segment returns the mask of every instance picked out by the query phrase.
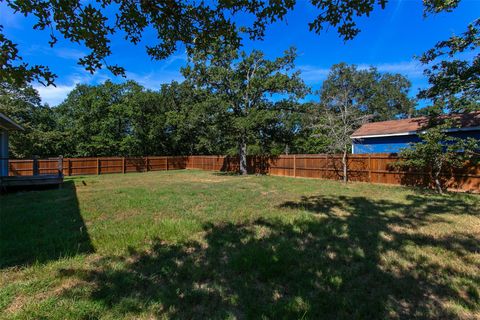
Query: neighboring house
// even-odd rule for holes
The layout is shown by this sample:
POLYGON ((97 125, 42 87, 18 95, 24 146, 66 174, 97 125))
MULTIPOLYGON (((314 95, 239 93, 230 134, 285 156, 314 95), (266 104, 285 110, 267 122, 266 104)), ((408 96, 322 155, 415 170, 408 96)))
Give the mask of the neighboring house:
POLYGON ((0 177, 4 176, 8 176, 8 155, 9 157, 8 148, 8 142, 9 132, 15 130, 23 130, 23 128, 12 120, 4 115, 5 114, 0 113, 0 177))
MULTIPOLYGON (((370 123, 365 124, 353 133, 351 137, 353 141, 352 150, 352 154, 380 153, 398 153, 401 149, 409 146, 409 144, 421 141, 420 133, 425 130, 429 120, 425 117, 414 118, 370 123)), ((446 131, 452 136, 462 138, 473 137, 480 140, 480 112, 473 112, 471 113, 449 116, 459 128, 453 128, 446 131)))

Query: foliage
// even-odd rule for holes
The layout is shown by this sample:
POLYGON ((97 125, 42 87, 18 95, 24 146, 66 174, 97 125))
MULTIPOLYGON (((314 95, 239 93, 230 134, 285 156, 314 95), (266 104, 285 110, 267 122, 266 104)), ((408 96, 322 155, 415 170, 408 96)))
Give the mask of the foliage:
POLYGON ((437 103, 421 108, 415 110, 414 113, 414 117, 432 117, 439 116, 446 113, 444 113, 445 107, 446 106, 438 101, 437 102, 437 103))
MULTIPOLYGON (((42 105, 36 91, 31 88, 13 90, 11 86, 6 86, 0 98, 0 111, 21 124, 27 130, 11 134, 11 157, 27 158, 37 155, 44 157, 63 155, 72 157, 87 156, 183 155, 194 154, 236 154, 238 142, 235 132, 231 130, 235 119, 232 115, 230 105, 220 97, 202 88, 196 88, 189 82, 164 84, 158 91, 147 90, 133 81, 119 84, 108 81, 102 84, 94 86, 78 85, 57 108, 52 108, 42 105)), ((292 101, 285 101, 277 104, 264 103, 277 109, 253 116, 250 121, 257 121, 256 128, 249 145, 249 154, 279 154, 293 147, 293 141, 302 129, 297 111, 302 110, 303 105, 292 101)))
POLYGON ((415 109, 416 101, 409 97, 409 92, 411 88, 411 82, 404 76, 400 74, 384 73, 380 73, 375 67, 371 67, 367 70, 359 72, 358 79, 358 83, 360 94, 358 97, 359 107, 363 112, 372 115, 375 121, 383 121, 395 119, 399 119, 411 117, 415 109))
POLYGON ((419 98, 424 99, 430 99, 437 103, 442 103, 449 112, 463 112, 480 110, 480 53, 477 52, 480 45, 480 18, 469 25, 467 31, 459 35, 455 35, 446 40, 438 42, 434 47, 426 52, 420 57, 420 61, 426 65, 433 64, 423 72, 428 78, 430 88, 423 90, 419 93, 419 98), (468 58, 461 59, 461 55, 468 58), (438 61, 440 58, 445 60, 438 61))
POLYGON ((78 85, 57 108, 61 130, 68 135, 68 144, 65 155, 92 156, 129 155, 131 148, 136 148, 138 141, 132 133, 132 124, 134 107, 139 105, 128 98, 133 96, 140 97, 136 93, 143 89, 134 82, 129 82, 122 84, 116 84, 109 81, 99 86, 78 85))
MULTIPOLYGON (((106 66, 114 75, 125 75, 123 66, 108 64, 107 59, 112 54, 111 39, 120 34, 128 41, 136 45, 143 41, 144 33, 150 30, 155 31, 158 42, 148 43, 146 47, 147 53, 154 59, 166 58, 177 50, 177 46, 181 43, 190 51, 194 49, 203 50, 218 42, 237 48, 241 45, 242 37, 247 36, 251 39, 262 39, 268 25, 285 18, 286 14, 294 9, 297 0, 277 1, 219 0, 206 2, 185 0, 179 1, 166 0, 151 2, 143 1, 98 0, 94 2, 87 2, 80 0, 72 0, 67 3, 60 1, 36 0, 1 0, 18 14, 34 18, 36 22, 34 26, 35 30, 47 30, 50 34, 49 46, 53 47, 60 38, 83 45, 91 51, 77 62, 92 73, 106 66), (240 25, 232 18, 243 16, 246 23, 240 25)), ((309 24, 310 30, 319 33, 329 25, 333 26, 345 41, 354 38, 360 31, 355 22, 356 17, 369 16, 376 7, 385 8, 387 0, 310 0, 311 6, 320 13, 309 24)), ((49 86, 54 82, 56 76, 45 66, 30 66, 23 61, 16 44, 6 37, 0 27, 0 43, 2 50, 0 57, 0 81, 23 86, 35 79, 49 86)), ((458 0, 445 2, 441 1, 427 0, 425 4, 425 12, 449 11, 457 6, 458 0)))
POLYGON ((212 147, 215 143, 215 139, 211 131, 215 131, 215 122, 207 123, 205 119, 213 116, 213 121, 221 121, 212 111, 212 102, 207 95, 193 89, 185 83, 181 84, 174 82, 168 85, 163 85, 159 91, 146 90, 138 84, 132 81, 121 84, 116 84, 108 81, 101 85, 95 86, 79 85, 69 94, 67 98, 55 111, 58 115, 60 126, 67 136, 68 146, 64 153, 73 156, 152 155, 178 155, 194 153, 200 153, 205 148, 213 153, 212 147), (211 145, 205 147, 205 141, 210 141, 211 145))
POLYGON ((434 185, 438 193, 443 193, 444 186, 443 185, 442 174, 446 173, 446 170, 450 170, 462 167, 466 161, 471 159, 480 149, 480 142, 473 138, 464 139, 451 136, 447 130, 453 127, 452 121, 444 121, 440 124, 430 125, 430 128, 420 134, 422 141, 412 144, 407 148, 402 149, 399 155, 401 159, 396 164, 397 167, 410 169, 414 168, 414 170, 427 173, 434 185))
POLYGON ((275 155, 283 153, 284 154, 303 154, 325 153, 329 142, 324 136, 320 137, 314 134, 320 133, 320 130, 311 126, 311 115, 317 108, 316 103, 310 102, 305 103, 296 103, 297 105, 282 118, 281 135, 284 138, 278 140, 282 142, 276 144, 277 146, 276 150, 270 150, 271 154, 275 155))
MULTIPOLYGON (((216 57, 200 51, 184 70, 187 80, 181 83, 174 82, 162 85, 159 90, 147 90, 142 86, 132 81, 117 84, 109 81, 99 85, 78 85, 57 108, 42 105, 37 92, 31 87, 20 89, 7 83, 2 84, 1 111, 26 127, 27 131, 12 134, 11 153, 13 157, 50 156, 114 156, 218 154, 238 155, 240 139, 245 139, 246 153, 254 155, 276 155, 284 153, 326 153, 333 140, 326 132, 339 127, 318 126, 319 122, 325 124, 326 118, 314 102, 301 103, 297 100, 309 91, 294 69, 295 50, 291 49, 282 57, 268 61, 261 52, 243 53, 239 56, 235 49, 223 52, 227 59, 216 57)), ((409 82, 401 76, 388 74, 381 75, 375 70, 356 70, 354 66, 342 66, 351 71, 357 85, 355 102, 360 115, 375 113, 375 120, 380 120, 405 117, 412 103, 407 96, 409 82)), ((332 89, 340 83, 332 83, 332 89)))
MULTIPOLYGON (((108 81, 101 85, 95 86, 78 85, 60 106, 51 110, 57 115, 59 128, 65 135, 63 155, 72 156, 158 155, 219 154, 235 154, 237 150, 237 138, 232 128, 234 120, 229 105, 218 96, 202 88, 195 88, 189 82, 165 84, 159 91, 146 90, 134 82, 116 84, 108 81)), ((253 121, 264 121, 256 125, 262 126, 262 135, 250 145, 252 153, 282 153, 284 145, 289 143, 293 137, 293 129, 288 123, 291 113, 283 109, 275 114, 279 117, 264 118, 252 117, 253 121)))
POLYGON ((201 89, 195 88, 189 83, 185 82, 181 83, 172 83, 168 85, 164 85, 159 93, 165 101, 166 119, 166 132, 170 137, 169 141, 172 155, 199 154, 225 154, 230 147, 235 144, 229 132, 229 117, 225 102, 206 91, 201 89))
POLYGON ((17 158, 29 158, 35 155, 58 155, 62 154, 64 136, 62 132, 58 130, 55 111, 47 106, 42 104, 37 92, 31 87, 20 89, 4 83, 0 87, 0 112, 11 118, 23 127, 24 131, 17 131, 13 134, 11 134, 9 140, 10 157, 17 158))
POLYGON ((423 72, 428 78, 430 87, 420 91, 418 98, 423 99, 431 99, 434 105, 419 111, 428 117, 430 122, 425 133, 421 135, 422 141, 414 144, 409 148, 403 150, 400 155, 405 159, 397 164, 401 167, 411 167, 428 172, 431 179, 434 183, 437 192, 442 193, 443 189, 441 176, 446 167, 456 168, 460 166, 480 149, 479 141, 472 138, 466 139, 455 138, 447 134, 446 130, 453 128, 457 125, 451 121, 445 121, 449 115, 456 113, 463 113, 480 110, 480 54, 477 52, 480 44, 480 18, 468 26, 467 31, 459 35, 455 35, 446 40, 438 42, 434 47, 423 54, 420 58, 421 63, 430 66, 423 72))
POLYGON ((314 127, 321 130, 329 143, 327 150, 331 153, 342 153, 343 179, 347 183, 347 155, 350 151, 352 142, 350 137, 356 129, 371 119, 386 120, 405 117, 412 113, 413 103, 407 96, 410 86, 410 82, 402 76, 397 74, 379 74, 377 70, 373 68, 366 70, 358 70, 356 66, 342 63, 333 66, 320 91, 320 103, 316 115, 314 127))
POLYGON ((235 139, 238 149, 237 153, 240 158, 240 171, 246 175, 246 158, 248 145, 254 145, 259 153, 263 154, 268 153, 269 141, 277 140, 277 136, 282 132, 282 122, 278 120, 286 116, 298 106, 295 100, 302 97, 309 91, 299 76, 299 71, 293 71, 296 54, 295 49, 292 48, 286 51, 284 56, 271 60, 266 59, 263 53, 259 51, 253 51, 249 54, 243 52, 239 54, 235 49, 224 49, 220 57, 210 52, 219 52, 215 49, 203 52, 197 52, 193 57, 190 65, 183 69, 183 73, 188 82, 200 89, 206 90, 226 104, 229 121, 229 134, 235 139), (270 99, 273 95, 277 95, 279 100, 274 102, 270 99))
POLYGON ((383 121, 410 117, 414 112, 415 101, 408 96, 411 87, 411 83, 406 77, 399 74, 381 73, 374 67, 367 69, 360 69, 354 65, 348 65, 344 63, 340 63, 333 66, 319 93, 321 102, 332 103, 341 103, 342 98, 347 103, 354 105, 355 110, 364 115, 370 115, 374 121, 383 121))
POLYGON ((56 77, 49 69, 47 66, 37 65, 31 66, 27 63, 23 61, 22 57, 19 54, 18 45, 9 40, 3 33, 3 26, 0 24, 0 46, 1 50, 0 55, 0 80, 2 83, 6 83, 17 86, 22 87, 34 81, 38 81, 44 85, 49 85, 53 84, 56 77))

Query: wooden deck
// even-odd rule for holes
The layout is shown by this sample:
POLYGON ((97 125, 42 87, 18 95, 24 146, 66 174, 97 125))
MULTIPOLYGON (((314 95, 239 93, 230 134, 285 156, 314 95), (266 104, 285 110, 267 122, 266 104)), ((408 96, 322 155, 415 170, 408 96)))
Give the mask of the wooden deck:
POLYGON ((0 177, 0 188, 17 187, 33 186, 54 185, 61 185, 63 182, 63 177, 56 174, 54 175, 46 175, 24 176, 16 176, 0 177))

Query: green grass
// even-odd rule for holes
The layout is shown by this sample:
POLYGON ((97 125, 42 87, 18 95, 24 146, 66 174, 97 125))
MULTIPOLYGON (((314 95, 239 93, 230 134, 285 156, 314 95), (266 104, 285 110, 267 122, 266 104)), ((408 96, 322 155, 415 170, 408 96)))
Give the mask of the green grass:
POLYGON ((67 179, 63 189, 8 194, 0 197, 0 318, 33 319, 205 318, 378 319, 390 318, 461 319, 480 318, 480 197, 466 194, 451 194, 443 196, 406 188, 354 183, 345 186, 339 182, 264 176, 243 177, 196 171, 172 171, 138 174, 93 176, 67 179))

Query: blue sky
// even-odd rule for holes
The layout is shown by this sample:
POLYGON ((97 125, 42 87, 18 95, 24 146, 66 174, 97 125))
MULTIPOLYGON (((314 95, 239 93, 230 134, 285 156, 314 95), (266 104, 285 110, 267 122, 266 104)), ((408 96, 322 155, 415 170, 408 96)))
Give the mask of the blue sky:
MULTIPOLYGON (((419 89, 428 85, 422 73, 423 68, 414 58, 430 48, 437 42, 464 31, 468 23, 477 18, 480 11, 480 0, 463 0, 454 12, 423 16, 423 7, 421 1, 411 0, 398 0, 390 1, 385 10, 376 9, 369 18, 359 18, 357 22, 362 31, 355 39, 345 43, 332 27, 318 36, 308 30, 308 22, 313 20, 317 12, 306 0, 299 0, 295 11, 289 13, 284 21, 270 25, 263 41, 244 41, 244 50, 258 49, 265 52, 267 56, 273 58, 282 54, 284 50, 291 46, 296 46, 299 54, 296 65, 302 72, 302 76, 306 83, 314 89, 318 89, 333 64, 345 62, 362 67, 375 66, 382 72, 400 73, 408 77, 413 83, 411 95, 415 95, 419 89)), ((34 64, 47 64, 58 76, 55 87, 44 87, 34 83, 43 100, 53 106, 61 102, 77 83, 97 84, 111 78, 115 82, 125 81, 123 78, 116 78, 107 71, 100 71, 92 75, 82 69, 77 63, 77 59, 89 51, 84 47, 61 40, 53 49, 48 46, 48 31, 32 31, 33 20, 11 12, 4 4, 0 4, 0 21, 8 37, 18 44, 25 61, 34 64)), ((164 61, 152 61, 145 51, 143 46, 153 40, 153 34, 147 34, 143 42, 138 47, 127 43, 118 36, 111 41, 113 54, 107 61, 112 64, 119 64, 127 69, 127 78, 134 80, 151 89, 158 89, 162 83, 167 83, 173 80, 181 80, 180 67, 185 65, 187 57, 182 49, 164 61)), ((317 99, 314 95, 306 99, 317 99)), ((423 106, 429 102, 420 102, 423 106)))

